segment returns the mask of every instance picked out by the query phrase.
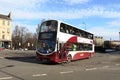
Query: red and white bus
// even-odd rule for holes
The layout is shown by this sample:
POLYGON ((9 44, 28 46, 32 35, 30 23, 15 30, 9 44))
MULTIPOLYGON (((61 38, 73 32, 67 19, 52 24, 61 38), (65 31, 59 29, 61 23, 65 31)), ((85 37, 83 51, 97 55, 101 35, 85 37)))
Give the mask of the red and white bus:
POLYGON ((86 31, 85 31, 73 26, 58 20, 46 20, 42 22, 39 28, 38 38, 37 45, 36 54, 37 59, 42 60, 40 61, 45 60, 47 60, 53 62, 59 63, 68 61, 69 62, 75 60, 77 60, 85 58, 89 58, 94 56, 94 47, 93 34, 86 31))

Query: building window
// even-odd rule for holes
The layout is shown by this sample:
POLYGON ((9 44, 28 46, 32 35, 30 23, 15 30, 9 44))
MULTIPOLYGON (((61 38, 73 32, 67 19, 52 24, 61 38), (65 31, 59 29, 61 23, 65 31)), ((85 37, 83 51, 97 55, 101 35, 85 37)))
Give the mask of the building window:
POLYGON ((11 37, 7 36, 7 40, 11 39, 9 38, 11 37))
POLYGON ((7 32, 8 33, 10 33, 10 29, 8 27, 7 32))
POLYGON ((2 33, 5 33, 5 28, 3 28, 2 31, 2 33))
POLYGON ((5 35, 2 35, 2 39, 5 39, 5 35))
POLYGON ((5 21, 3 21, 3 25, 5 25, 5 21))
POLYGON ((9 27, 10 23, 9 20, 7 24, 9 27))

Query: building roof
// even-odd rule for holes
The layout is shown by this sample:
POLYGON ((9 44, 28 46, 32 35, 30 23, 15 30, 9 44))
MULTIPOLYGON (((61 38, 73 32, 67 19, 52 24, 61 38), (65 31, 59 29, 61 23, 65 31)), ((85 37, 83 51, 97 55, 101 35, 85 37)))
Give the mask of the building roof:
POLYGON ((7 15, 0 14, 0 19, 4 19, 11 20, 11 13, 10 13, 7 15))

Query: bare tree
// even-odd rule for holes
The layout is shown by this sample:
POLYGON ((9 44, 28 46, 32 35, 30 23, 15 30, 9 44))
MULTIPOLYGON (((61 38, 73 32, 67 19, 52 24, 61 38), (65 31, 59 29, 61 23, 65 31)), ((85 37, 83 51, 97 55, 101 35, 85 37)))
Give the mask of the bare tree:
MULTIPOLYGON (((33 33, 29 32, 27 28, 26 27, 16 26, 15 25, 15 30, 13 31, 12 40, 13 38, 12 42, 13 40, 12 44, 13 42, 13 47, 16 49, 22 48, 23 49, 27 48, 28 49, 36 49, 36 44, 38 35, 36 30, 36 33, 33 33)), ((38 30, 40 29, 35 29, 38 30)), ((37 28, 38 28, 38 27, 37 26, 37 28)))
POLYGON ((17 25, 16 27, 15 25, 15 30, 13 32, 12 39, 13 43, 12 41, 13 45, 13 46, 16 50, 17 49, 24 47, 22 46, 24 39, 25 34, 29 31, 28 30, 26 27, 20 27, 17 25))
POLYGON ((25 27, 20 27, 20 38, 21 48, 23 48, 23 45, 22 45, 25 41, 26 34, 28 33, 28 29, 25 27))
POLYGON ((12 44, 13 42, 12 46, 16 49, 20 48, 19 47, 20 34, 20 30, 18 24, 16 27, 15 25, 15 30, 13 31, 12 38, 12 44))

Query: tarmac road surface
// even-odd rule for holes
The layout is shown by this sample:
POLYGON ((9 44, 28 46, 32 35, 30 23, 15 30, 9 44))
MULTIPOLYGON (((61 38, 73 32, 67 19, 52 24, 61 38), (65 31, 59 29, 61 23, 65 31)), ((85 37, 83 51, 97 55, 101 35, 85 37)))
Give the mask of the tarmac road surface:
POLYGON ((5 50, 0 52, 0 80, 120 80, 120 52, 102 53, 96 53, 95 57, 89 59, 85 59, 76 61, 66 64, 57 64, 45 63, 45 64, 41 62, 36 60, 35 57, 35 51, 15 51, 5 50))

